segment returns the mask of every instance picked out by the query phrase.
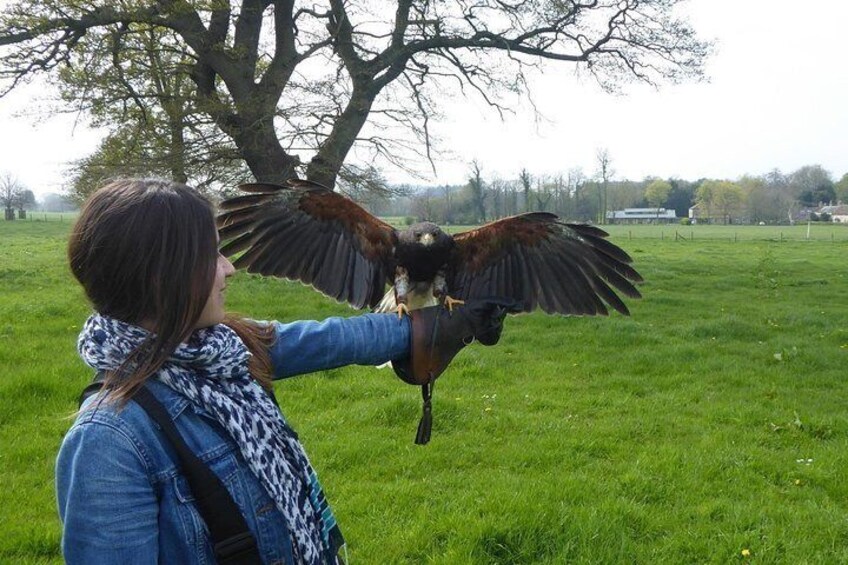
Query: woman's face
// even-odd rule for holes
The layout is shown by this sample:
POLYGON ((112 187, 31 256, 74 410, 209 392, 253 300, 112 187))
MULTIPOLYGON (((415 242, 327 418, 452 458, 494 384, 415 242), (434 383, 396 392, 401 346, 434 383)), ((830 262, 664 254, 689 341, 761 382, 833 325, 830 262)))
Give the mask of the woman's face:
POLYGON ((226 279, 233 274, 235 270, 231 262, 225 257, 219 253, 217 259, 215 277, 211 291, 203 310, 196 324, 195 329, 207 327, 220 323, 224 320, 225 314, 225 304, 224 292, 226 288, 226 279))

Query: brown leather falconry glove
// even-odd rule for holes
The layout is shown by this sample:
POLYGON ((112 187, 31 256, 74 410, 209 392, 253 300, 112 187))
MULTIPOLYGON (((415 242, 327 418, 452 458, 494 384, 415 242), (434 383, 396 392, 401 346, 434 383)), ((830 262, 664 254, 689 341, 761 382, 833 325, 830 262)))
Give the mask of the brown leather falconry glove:
POLYGON ((503 326, 503 320, 507 313, 516 313, 522 311, 521 305, 512 299, 497 298, 467 300, 464 305, 455 306, 451 313, 442 305, 415 310, 410 313, 412 326, 411 353, 407 359, 393 361, 392 365, 399 378, 408 383, 422 386, 422 394, 424 401, 424 413, 421 420, 415 442, 423 445, 429 441, 432 422, 431 403, 433 383, 459 351, 475 339, 486 346, 498 343, 503 326))

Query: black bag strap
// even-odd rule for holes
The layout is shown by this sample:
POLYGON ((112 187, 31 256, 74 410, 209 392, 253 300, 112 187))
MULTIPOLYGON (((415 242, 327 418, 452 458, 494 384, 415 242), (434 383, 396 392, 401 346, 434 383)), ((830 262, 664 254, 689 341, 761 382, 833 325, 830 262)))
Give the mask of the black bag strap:
POLYGON ((105 377, 105 373, 101 371, 98 371, 92 382, 83 389, 78 399, 78 407, 81 407, 87 398, 96 394, 103 388, 105 377))
POLYGON ((261 563, 256 544, 240 510, 221 481, 191 450, 185 443, 167 412, 146 387, 142 385, 133 398, 160 427, 175 449, 201 515, 206 523, 212 539, 216 558, 219 564, 235 565, 261 563))
MULTIPOLYGON (((224 485, 209 467, 193 453, 177 430, 170 416, 162 405, 146 387, 142 385, 132 397, 160 427, 176 451, 180 466, 187 479, 199 511, 210 533, 217 562, 222 565, 253 565, 261 562, 256 542, 247 525, 239 508, 224 485)), ((94 382, 86 387, 80 398, 80 404, 89 396, 96 393, 102 388, 104 375, 101 371, 95 378, 94 382)))

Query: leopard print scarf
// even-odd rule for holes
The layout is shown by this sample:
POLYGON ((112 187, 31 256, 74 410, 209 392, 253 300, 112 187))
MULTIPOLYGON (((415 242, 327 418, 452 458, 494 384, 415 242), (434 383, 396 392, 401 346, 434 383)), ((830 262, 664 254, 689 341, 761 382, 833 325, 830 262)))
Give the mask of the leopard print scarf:
MULTIPOLYGON (((220 324, 197 330, 178 347, 156 375, 158 379, 210 414, 225 428, 239 448, 250 469, 258 478, 285 518, 292 537, 296 562, 306 564, 333 564, 344 541, 312 467, 294 431, 289 427, 277 406, 249 374, 248 367, 249 352, 232 328, 220 324)), ((78 352, 88 365, 98 370, 116 370, 131 352, 152 335, 145 329, 95 313, 86 322, 78 339, 78 352)))

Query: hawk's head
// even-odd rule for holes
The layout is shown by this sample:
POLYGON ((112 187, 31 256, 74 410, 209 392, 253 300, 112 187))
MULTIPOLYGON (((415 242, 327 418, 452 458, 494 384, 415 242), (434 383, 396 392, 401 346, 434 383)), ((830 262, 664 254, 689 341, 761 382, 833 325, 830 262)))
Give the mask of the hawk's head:
POLYGON ((446 233, 437 225, 430 222, 423 222, 413 225, 397 234, 398 239, 395 254, 398 265, 407 269, 412 280, 417 281, 431 281, 438 271, 443 268, 449 260, 455 244, 452 236, 446 233))
POLYGON ((423 222, 412 225, 398 234, 398 238, 401 243, 406 245, 418 247, 443 246, 448 241, 452 239, 451 236, 442 231, 439 226, 431 222, 423 222))

